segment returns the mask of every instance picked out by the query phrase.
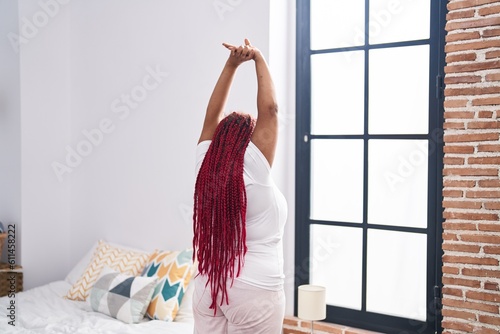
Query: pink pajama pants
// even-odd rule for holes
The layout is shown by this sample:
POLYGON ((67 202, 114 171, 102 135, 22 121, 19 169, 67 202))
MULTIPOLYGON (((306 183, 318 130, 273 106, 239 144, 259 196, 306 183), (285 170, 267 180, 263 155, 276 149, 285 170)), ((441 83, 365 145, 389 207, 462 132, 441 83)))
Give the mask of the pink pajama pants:
POLYGON ((281 334, 282 330, 285 307, 285 298, 283 289, 276 291, 261 289, 235 280, 233 286, 228 288, 229 306, 225 303, 220 307, 220 298, 216 307, 216 312, 214 317, 214 310, 209 308, 211 301, 210 286, 205 287, 206 278, 202 276, 195 277, 195 289, 193 299, 194 329, 194 334, 281 334))

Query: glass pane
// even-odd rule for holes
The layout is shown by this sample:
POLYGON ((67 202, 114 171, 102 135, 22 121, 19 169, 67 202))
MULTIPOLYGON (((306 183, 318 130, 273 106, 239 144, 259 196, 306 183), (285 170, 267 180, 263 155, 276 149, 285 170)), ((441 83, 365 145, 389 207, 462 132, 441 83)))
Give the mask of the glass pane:
POLYGON ((311 128, 313 134, 362 134, 364 130, 364 51, 359 51, 328 54, 319 54, 311 56, 311 128))
POLYGON ((368 229, 367 284, 367 311, 425 321, 426 317, 426 278, 427 274, 426 261, 426 234, 421 234, 368 229))
POLYGON ((312 224, 310 232, 310 278, 311 284, 324 286, 326 289, 326 304, 354 309, 361 310, 362 260, 362 229, 358 228, 331 226, 316 225, 312 224))
POLYGON ((429 76, 429 45, 423 45, 371 50, 369 64, 369 134, 428 134, 429 76))
POLYGON ((310 10, 311 32, 311 49, 315 50, 351 46, 365 45, 364 29, 365 31, 364 16, 365 9, 364 6, 365 0, 334 1, 328 0, 311 0, 310 10))
POLYGON ((311 142, 311 218, 318 220, 340 221, 361 223, 363 216, 363 140, 320 140, 316 139, 311 142))
POLYGON ((406 41, 424 39, 428 39, 430 35, 430 0, 408 1, 380 0, 370 0, 369 42, 373 44, 406 41))
POLYGON ((428 140, 369 140, 368 179, 368 223, 373 224, 391 225, 426 228, 427 224, 428 174, 428 140))

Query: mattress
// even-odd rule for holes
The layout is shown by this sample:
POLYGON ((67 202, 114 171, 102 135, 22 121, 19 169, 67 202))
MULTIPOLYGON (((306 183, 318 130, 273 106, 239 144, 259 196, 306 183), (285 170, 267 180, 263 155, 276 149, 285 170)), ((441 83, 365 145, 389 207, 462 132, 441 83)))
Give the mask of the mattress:
POLYGON ((191 316, 179 315, 174 322, 144 319, 140 324, 127 324, 103 314, 92 311, 89 305, 85 302, 72 301, 63 298, 71 285, 65 281, 56 281, 36 288, 16 294, 15 298, 4 297, 0 298, 0 333, 22 333, 31 334, 45 333, 52 334, 58 333, 76 334, 109 334, 113 333, 122 334, 149 334, 153 333, 172 334, 192 334, 194 328, 191 316), (9 322, 13 320, 8 316, 12 313, 15 320, 13 327, 9 322), (11 304, 16 308, 14 312, 8 311, 11 304))

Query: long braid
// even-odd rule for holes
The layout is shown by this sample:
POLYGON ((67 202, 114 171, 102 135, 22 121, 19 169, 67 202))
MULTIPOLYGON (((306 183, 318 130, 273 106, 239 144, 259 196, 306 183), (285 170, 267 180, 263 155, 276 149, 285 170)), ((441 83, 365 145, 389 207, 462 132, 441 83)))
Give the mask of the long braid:
POLYGON ((198 273, 207 275, 211 293, 212 301, 210 308, 215 309, 218 293, 222 292, 220 306, 225 301, 228 305, 227 282, 228 277, 232 281, 239 276, 247 249, 246 242, 246 216, 247 200, 243 174, 244 155, 252 134, 255 123, 251 116, 233 112, 222 120, 219 124, 200 168, 195 185, 193 225, 194 233, 193 243, 194 253, 198 260, 198 273))

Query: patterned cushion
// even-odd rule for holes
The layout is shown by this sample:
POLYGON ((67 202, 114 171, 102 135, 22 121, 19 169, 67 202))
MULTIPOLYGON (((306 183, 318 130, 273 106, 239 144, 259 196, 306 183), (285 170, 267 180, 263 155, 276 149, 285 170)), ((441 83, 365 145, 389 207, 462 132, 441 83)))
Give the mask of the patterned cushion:
POLYGON ((156 285, 156 278, 144 277, 136 277, 122 274, 107 267, 105 267, 90 291, 89 297, 91 308, 95 311, 100 312, 127 323, 139 323, 143 318, 152 296, 153 291, 156 285))
POLYGON ((147 316, 152 319, 168 321, 173 321, 177 313, 184 294, 186 290, 193 273, 194 266, 192 261, 193 249, 189 249, 182 251, 167 251, 158 253, 146 267, 142 276, 154 277, 158 278, 158 283, 154 291, 152 299, 147 311, 147 316))
POLYGON ((91 261, 83 274, 70 289, 66 295, 66 299, 84 301, 87 297, 90 290, 100 274, 105 265, 119 272, 135 276, 141 273, 152 254, 151 253, 129 250, 111 245, 101 240, 98 245, 91 261))

